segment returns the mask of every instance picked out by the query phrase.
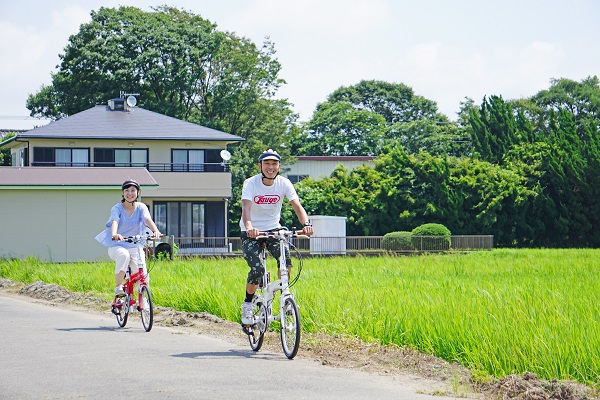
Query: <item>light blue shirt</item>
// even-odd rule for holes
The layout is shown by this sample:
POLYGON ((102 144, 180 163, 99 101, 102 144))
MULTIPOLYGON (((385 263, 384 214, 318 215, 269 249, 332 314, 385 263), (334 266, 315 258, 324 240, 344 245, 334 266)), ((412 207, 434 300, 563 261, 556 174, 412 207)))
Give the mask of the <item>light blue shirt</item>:
POLYGON ((116 241, 112 240, 112 236, 110 231, 110 227, 113 221, 118 221, 117 233, 125 237, 145 234, 145 221, 151 218, 150 213, 147 207, 144 203, 136 202, 134 212, 129 216, 121 203, 115 204, 111 209, 111 213, 106 225, 106 229, 96 236, 96 240, 107 247, 119 246, 127 248, 135 248, 136 244, 125 241, 116 241))

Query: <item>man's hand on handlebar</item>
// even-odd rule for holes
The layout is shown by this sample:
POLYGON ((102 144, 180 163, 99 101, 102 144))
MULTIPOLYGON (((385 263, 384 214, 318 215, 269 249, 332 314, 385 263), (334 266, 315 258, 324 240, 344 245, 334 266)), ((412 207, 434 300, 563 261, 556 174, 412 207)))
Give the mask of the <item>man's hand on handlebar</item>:
POLYGON ((301 233, 307 236, 311 236, 314 232, 314 230, 312 226, 312 225, 305 225, 302 230, 301 233))

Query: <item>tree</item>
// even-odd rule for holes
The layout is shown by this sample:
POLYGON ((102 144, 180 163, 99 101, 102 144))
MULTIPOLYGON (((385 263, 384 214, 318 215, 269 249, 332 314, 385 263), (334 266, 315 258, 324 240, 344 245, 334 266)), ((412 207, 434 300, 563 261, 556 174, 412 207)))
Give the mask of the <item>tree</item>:
POLYGON ((152 12, 144 12, 134 7, 102 8, 91 13, 92 21, 81 26, 79 32, 69 38, 58 72, 52 74, 52 85, 42 87, 38 93, 29 96, 27 104, 32 116, 44 116, 56 119, 82 111, 116 96, 122 90, 140 93, 140 102, 146 109, 236 134, 243 131, 260 100, 271 99, 284 81, 278 77, 281 66, 274 56, 275 49, 267 40, 260 49, 248 39, 238 37, 231 33, 218 31, 216 25, 194 14, 163 5, 152 12))
POLYGON ((378 154, 384 145, 400 144, 413 154, 424 151, 434 154, 460 155, 469 153, 468 144, 464 141, 465 135, 457 124, 449 121, 447 117, 438 113, 436 103, 416 95, 410 87, 400 84, 372 80, 359 82, 356 86, 341 87, 329 95, 326 102, 319 104, 311 120, 305 125, 302 134, 292 143, 294 151, 300 155, 365 155, 378 154))
MULTIPOLYGON (((11 154, 10 149, 6 148, 0 148, 0 166, 10 166, 11 164, 11 154)), ((9 139, 17 135, 13 132, 10 132, 8 133, 2 137, 0 135, 0 143, 9 139)))
POLYGON ((436 119, 437 115, 437 104, 433 101, 426 99, 423 97, 415 95, 413 89, 401 83, 398 84, 375 80, 364 80, 353 86, 345 87, 341 87, 328 96, 327 102, 333 103, 338 102, 347 102, 353 105, 356 109, 367 110, 378 114, 385 118, 386 124, 391 125, 400 122, 409 122, 424 119, 436 119))
POLYGON ((474 150, 481 159, 487 161, 501 165, 503 162, 503 155, 510 149, 512 145, 517 143, 516 123, 512 108, 509 104, 504 101, 502 97, 493 95, 488 100, 485 96, 480 109, 472 109, 470 113, 471 136, 474 150))
POLYGON ((305 125, 306 134, 302 139, 300 154, 323 155, 376 155, 382 147, 386 128, 384 118, 375 112, 364 110, 357 110, 349 102, 341 102, 331 103, 327 102, 319 105, 310 122, 305 125))
POLYGON ((600 81, 596 75, 582 80, 581 82, 576 82, 572 80, 563 78, 559 79, 552 79, 551 86, 548 90, 542 90, 530 98, 537 105, 548 111, 552 110, 556 111, 563 110, 567 111, 575 116, 577 122, 587 118, 600 119, 600 81))

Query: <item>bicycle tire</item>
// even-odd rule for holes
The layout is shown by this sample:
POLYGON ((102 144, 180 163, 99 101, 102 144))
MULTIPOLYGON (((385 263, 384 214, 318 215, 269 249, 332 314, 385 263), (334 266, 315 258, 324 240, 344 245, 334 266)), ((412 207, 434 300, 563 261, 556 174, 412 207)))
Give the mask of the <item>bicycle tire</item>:
POLYGON ((293 359, 297 354, 300 342, 300 333, 301 329, 299 311, 298 307, 293 297, 286 297, 284 304, 284 313, 281 317, 281 328, 280 332, 281 344, 284 352, 288 359, 293 359))
POLYGON ((146 286, 142 286, 140 291, 141 297, 141 304, 138 304, 142 321, 143 326, 146 332, 148 332, 152 329, 153 323, 153 303, 151 294, 150 289, 146 286))
POLYGON ((127 323, 128 319, 129 311, 129 301, 130 295, 115 297, 113 304, 113 312, 116 316, 117 322, 120 327, 125 327, 127 323))
POLYGON ((264 335, 268 321, 267 320, 267 316, 266 307, 260 302, 255 305, 253 312, 254 316, 255 324, 248 328, 248 337, 250 346, 252 350, 256 352, 260 350, 263 344, 264 340, 264 335))

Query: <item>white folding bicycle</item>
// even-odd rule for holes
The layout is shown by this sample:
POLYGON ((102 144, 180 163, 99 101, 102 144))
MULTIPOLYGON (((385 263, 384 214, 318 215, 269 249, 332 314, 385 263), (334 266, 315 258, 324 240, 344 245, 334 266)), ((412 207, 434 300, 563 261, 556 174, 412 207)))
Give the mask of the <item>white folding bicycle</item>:
POLYGON ((279 321, 280 325, 280 337, 283 350, 288 359, 294 359, 299 349, 301 327, 299 309, 290 288, 298 280, 302 267, 302 262, 300 253, 290 240, 294 238, 309 238, 305 235, 301 235, 302 231, 289 230, 284 227, 276 230, 265 232, 260 232, 256 240, 278 240, 280 248, 279 267, 279 279, 271 282, 266 267, 266 243, 263 242, 259 256, 264 269, 263 281, 259 286, 253 298, 253 308, 254 322, 250 325, 242 325, 244 331, 248 336, 250 345, 253 351, 259 351, 264 341, 264 335, 272 322, 279 321), (295 277, 290 281, 286 264, 285 253, 294 250, 298 259, 296 265, 298 271, 295 277), (280 291, 279 304, 279 310, 274 310, 273 303, 277 291, 280 291))

